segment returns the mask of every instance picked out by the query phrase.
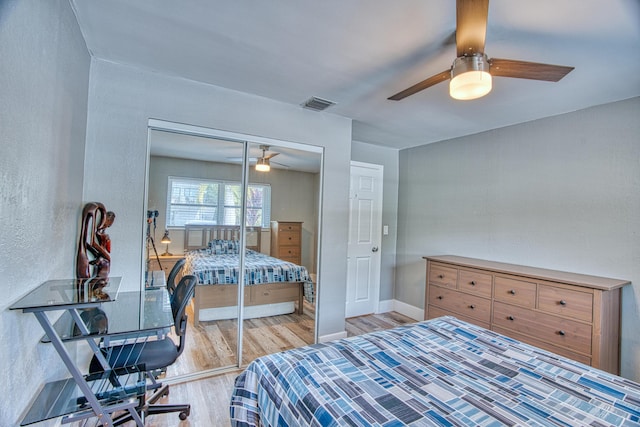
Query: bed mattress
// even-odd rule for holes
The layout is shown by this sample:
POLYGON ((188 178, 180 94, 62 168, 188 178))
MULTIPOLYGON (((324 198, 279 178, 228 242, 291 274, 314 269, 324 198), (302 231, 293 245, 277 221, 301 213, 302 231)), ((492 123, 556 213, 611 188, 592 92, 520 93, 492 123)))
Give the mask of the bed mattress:
POLYGON ((304 347, 259 358, 252 362, 236 380, 230 408, 232 426, 405 426, 498 426, 502 425, 563 426, 638 426, 640 422, 640 384, 567 359, 451 317, 444 317, 385 331, 304 347))
MULTIPOLYGON (((290 282, 304 282, 304 295, 309 302, 314 303, 314 291, 312 281, 306 267, 285 261, 248 249, 245 254, 245 285, 257 285, 267 283, 290 282)), ((186 257, 184 271, 197 277, 199 285, 237 284, 239 280, 239 254, 213 254, 209 248, 187 252, 186 257)))

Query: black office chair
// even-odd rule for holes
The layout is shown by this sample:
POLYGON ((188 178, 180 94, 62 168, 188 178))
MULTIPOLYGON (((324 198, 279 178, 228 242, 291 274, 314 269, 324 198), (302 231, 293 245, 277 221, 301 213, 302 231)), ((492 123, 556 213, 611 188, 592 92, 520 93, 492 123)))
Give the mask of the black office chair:
MULTIPOLYGON (((171 306, 174 318, 174 324, 175 332, 179 339, 178 345, 168 336, 163 339, 113 346, 103 351, 111 367, 116 371, 125 367, 140 366, 145 370, 147 376, 151 381, 147 388, 154 391, 150 397, 142 396, 140 399, 140 405, 136 409, 143 419, 149 415, 173 412, 179 412, 180 420, 185 420, 190 413, 190 404, 154 404, 157 400, 168 394, 168 385, 160 384, 156 379, 159 372, 174 363, 184 350, 187 324, 186 308, 192 297, 197 283, 197 278, 190 274, 181 279, 171 296, 171 306)), ((89 368, 90 373, 95 373, 104 370, 98 360, 94 355, 89 368)), ((130 414, 126 413, 112 421, 115 427, 133 419, 130 414)))
POLYGON ((171 296, 175 290, 176 286, 175 282, 178 275, 181 271, 184 266, 186 259, 182 258, 175 263, 170 272, 166 282, 167 290, 171 296))

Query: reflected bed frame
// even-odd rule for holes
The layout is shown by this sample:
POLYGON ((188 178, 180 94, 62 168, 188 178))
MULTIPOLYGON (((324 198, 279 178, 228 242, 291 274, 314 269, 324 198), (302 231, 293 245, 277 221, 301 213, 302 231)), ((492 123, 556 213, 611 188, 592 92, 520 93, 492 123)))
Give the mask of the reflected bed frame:
MULTIPOLYGON (((244 293, 244 307, 251 307, 257 312, 267 314, 250 315, 245 311, 245 319, 253 317, 263 317, 282 314, 289 314, 290 310, 280 312, 275 304, 292 302, 297 305, 294 313, 303 314, 303 296, 304 282, 276 282, 245 286, 244 293)), ((237 306, 237 284, 217 284, 215 285, 200 285, 196 286, 194 297, 194 326, 198 325, 200 320, 218 320, 214 314, 214 319, 200 319, 200 310, 207 309, 228 309, 237 306)), ((185 252, 207 247, 208 242, 214 239, 233 240, 240 240, 240 226, 199 225, 191 224, 185 226, 184 244, 185 252)), ((258 227, 246 227, 247 248, 260 252, 262 228, 258 227)), ((183 270, 182 274, 192 274, 183 270)))

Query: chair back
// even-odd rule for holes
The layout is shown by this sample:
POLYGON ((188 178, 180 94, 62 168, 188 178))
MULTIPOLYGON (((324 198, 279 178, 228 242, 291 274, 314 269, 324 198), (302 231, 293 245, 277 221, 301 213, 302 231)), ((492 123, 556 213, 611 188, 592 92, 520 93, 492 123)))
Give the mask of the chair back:
POLYGON ((169 293, 171 296, 174 292, 176 287, 176 279, 178 275, 184 266, 186 259, 182 258, 175 263, 170 272, 168 276, 166 285, 169 293))
POLYGON ((180 355, 184 348, 186 328, 187 328, 187 319, 186 308, 194 294, 197 278, 192 275, 187 275, 182 277, 171 297, 171 306, 174 318, 175 333, 180 339, 178 347, 178 355, 180 355))

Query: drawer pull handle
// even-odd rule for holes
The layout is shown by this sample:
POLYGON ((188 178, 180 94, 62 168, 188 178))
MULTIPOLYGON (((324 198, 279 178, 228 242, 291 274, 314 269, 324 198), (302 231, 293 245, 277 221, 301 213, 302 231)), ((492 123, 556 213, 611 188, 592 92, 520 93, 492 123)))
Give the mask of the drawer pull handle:
POLYGON ((476 283, 475 281, 471 281, 470 283, 473 287, 474 285, 475 287, 476 283))
POLYGON ((438 301, 439 300, 442 300, 444 298, 441 296, 437 296, 438 301))
POLYGON ((566 306, 567 302, 564 300, 560 300, 559 303, 560 305, 565 306, 566 306))
POLYGON ((565 336, 565 332, 563 330, 559 330, 558 333, 559 335, 564 336, 565 336))
POLYGON ((474 308, 475 310, 475 305, 471 304, 470 306, 469 304, 469 308, 473 310, 474 308))
POLYGON ((513 289, 512 289, 508 292, 512 295, 515 295, 516 293, 517 292, 513 289))
POLYGON ((441 274, 437 276, 439 277, 438 278, 442 279, 445 277, 443 276, 445 275, 441 274))
POLYGON ((514 321, 515 320, 513 316, 508 316, 507 319, 511 321, 514 321))

